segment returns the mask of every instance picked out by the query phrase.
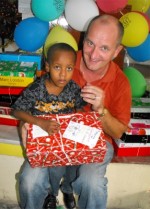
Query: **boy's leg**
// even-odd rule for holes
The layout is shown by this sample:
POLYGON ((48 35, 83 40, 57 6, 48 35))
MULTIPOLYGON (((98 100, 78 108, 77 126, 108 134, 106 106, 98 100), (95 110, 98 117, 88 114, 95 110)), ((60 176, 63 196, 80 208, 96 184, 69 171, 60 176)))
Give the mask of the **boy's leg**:
POLYGON ((72 183, 74 179, 75 181, 77 174, 77 170, 78 166, 66 166, 66 170, 63 180, 61 184, 61 190, 63 194, 63 197, 65 205, 67 209, 72 209, 76 207, 76 203, 73 193, 72 183))
POLYGON ((59 195, 58 194, 59 189, 60 187, 60 183, 62 179, 66 172, 66 166, 59 166, 57 167, 49 167, 49 177, 50 181, 51 189, 50 193, 55 196, 59 195))
POLYGON ((21 207, 23 209, 42 209, 45 197, 46 197, 49 190, 50 190, 49 177, 48 168, 42 168, 36 167, 38 168, 32 168, 28 162, 26 160, 21 174, 19 180, 19 191, 20 195, 21 207))
POLYGON ((66 166, 66 172, 65 172, 63 180, 61 184, 61 191, 64 193, 70 194, 73 193, 72 182, 76 179, 77 175, 77 170, 79 166, 66 166))

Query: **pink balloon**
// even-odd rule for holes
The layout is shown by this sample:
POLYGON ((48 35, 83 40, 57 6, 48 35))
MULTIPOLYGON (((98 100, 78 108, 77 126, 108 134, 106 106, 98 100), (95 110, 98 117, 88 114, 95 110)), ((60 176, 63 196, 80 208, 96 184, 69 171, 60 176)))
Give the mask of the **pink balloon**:
POLYGON ((106 13, 116 13, 120 11, 127 5, 128 1, 129 0, 96 0, 97 5, 99 8, 100 9, 106 13))

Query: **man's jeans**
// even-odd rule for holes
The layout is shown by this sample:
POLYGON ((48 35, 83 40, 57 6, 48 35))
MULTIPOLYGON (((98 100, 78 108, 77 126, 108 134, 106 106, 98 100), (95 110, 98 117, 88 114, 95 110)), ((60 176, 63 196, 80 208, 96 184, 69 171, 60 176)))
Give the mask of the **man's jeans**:
POLYGON ((113 148, 111 144, 107 142, 107 152, 104 160, 102 163, 90 164, 86 164, 79 166, 72 166, 64 167, 66 166, 50 168, 31 168, 28 162, 26 161, 24 166, 23 171, 20 177, 20 181, 19 186, 20 191, 21 209, 42 209, 45 198, 50 190, 52 194, 56 195, 58 194, 59 186, 61 178, 64 177, 63 183, 61 187, 61 190, 66 193, 71 193, 72 191, 71 182, 73 181, 72 185, 75 192, 79 197, 78 205, 80 209, 106 209, 107 199, 107 179, 105 176, 107 166, 110 162, 113 156, 113 148))

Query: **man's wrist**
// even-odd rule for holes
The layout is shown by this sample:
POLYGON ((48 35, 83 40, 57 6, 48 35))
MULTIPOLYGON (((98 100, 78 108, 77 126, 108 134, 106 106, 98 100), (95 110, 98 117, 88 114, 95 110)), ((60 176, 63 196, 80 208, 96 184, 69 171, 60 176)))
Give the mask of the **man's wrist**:
POLYGON ((105 108, 101 109, 103 110, 98 111, 99 115, 99 119, 103 118, 108 112, 109 111, 105 108))

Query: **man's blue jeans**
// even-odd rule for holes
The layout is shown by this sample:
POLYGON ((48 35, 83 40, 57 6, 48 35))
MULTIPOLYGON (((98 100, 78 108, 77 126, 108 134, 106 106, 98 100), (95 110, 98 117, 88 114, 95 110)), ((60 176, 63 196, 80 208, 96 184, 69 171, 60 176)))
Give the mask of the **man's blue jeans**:
POLYGON ((107 143, 107 152, 104 160, 102 163, 90 164, 86 164, 79 166, 71 166, 67 167, 63 166, 62 167, 46 168, 31 168, 28 162, 26 161, 21 174, 19 187, 20 191, 21 209, 42 209, 43 204, 44 200, 50 190, 54 195, 58 195, 59 184, 62 177, 65 177, 62 185, 61 190, 66 193, 72 193, 72 188, 70 184, 72 181, 73 190, 74 188, 75 193, 79 195, 78 203, 79 209, 106 209, 107 199, 107 179, 105 176, 107 166, 110 162, 113 156, 114 151, 112 145, 109 143, 107 143))

